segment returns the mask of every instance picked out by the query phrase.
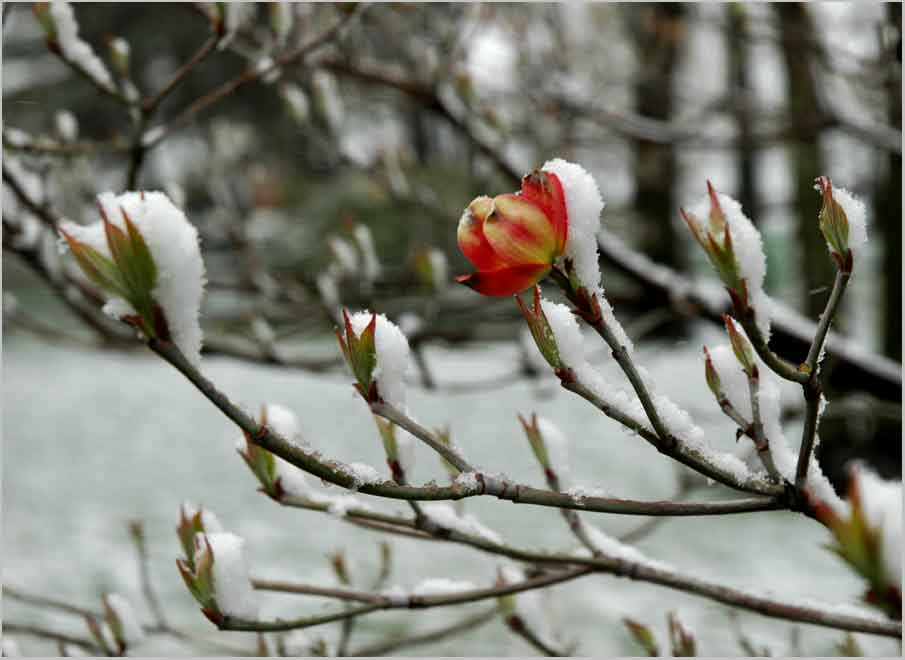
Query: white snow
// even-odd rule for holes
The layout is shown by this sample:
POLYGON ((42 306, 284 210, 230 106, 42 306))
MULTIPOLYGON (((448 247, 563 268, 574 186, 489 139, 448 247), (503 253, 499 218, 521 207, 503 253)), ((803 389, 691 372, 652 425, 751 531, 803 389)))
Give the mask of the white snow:
POLYGON ((17 642, 13 639, 6 635, 3 635, 0 639, 0 651, 3 657, 24 657, 17 642))
POLYGON ((886 481, 871 470, 860 465, 854 475, 860 489, 861 501, 865 517, 869 525, 881 533, 881 555, 887 580, 892 584, 900 587, 902 578, 902 481, 886 481))
POLYGON ((449 283, 448 266, 448 262, 444 252, 436 248, 429 248, 427 252, 427 257, 430 267, 433 289, 438 292, 443 291, 449 283))
POLYGON ((576 273, 581 283, 591 292, 600 291, 600 273, 598 261, 598 252, 596 236, 600 226, 600 217, 604 204, 597 185, 590 173, 580 165, 558 158, 545 162, 541 169, 554 174, 559 178, 565 194, 568 220, 568 236, 564 255, 572 259, 576 273))
POLYGON ((248 620, 256 620, 259 610, 259 605, 250 581, 244 550, 245 540, 234 534, 226 532, 220 532, 206 535, 213 554, 213 581, 215 600, 221 612, 227 616, 248 620))
POLYGON ((342 238, 337 236, 331 236, 328 240, 328 245, 336 261, 344 274, 355 275, 358 271, 358 257, 355 250, 349 242, 342 238))
POLYGON ((315 643, 306 633, 303 629, 295 629, 284 635, 282 641, 285 654, 290 657, 304 657, 309 656, 315 643))
MULTIPOLYGON (((152 294, 164 313, 173 341, 195 367, 199 366, 202 337, 199 316, 205 281, 205 273, 196 228, 191 225, 182 211, 173 205, 163 192, 127 192, 117 196, 112 193, 103 193, 97 198, 111 223, 123 229, 125 225, 121 209, 125 211, 145 239, 157 268, 157 282, 152 294)), ((65 223, 61 227, 80 241, 87 243, 109 258, 111 254, 106 239, 102 222, 87 226, 65 223)), ((110 311, 120 315, 135 312, 124 300, 110 296, 110 311)))
POLYGON ((419 442, 416 438, 407 431, 397 426, 396 429, 396 437, 398 460, 401 467, 407 476, 411 477, 416 463, 416 448, 419 442))
POLYGON ((63 142, 74 142, 78 137, 79 127, 78 122, 73 113, 67 110, 63 110, 56 113, 54 117, 55 130, 63 142))
POLYGON ((583 527, 590 543, 594 549, 609 558, 614 558, 637 563, 651 564, 650 560, 645 555, 635 548, 625 544, 610 536, 596 526, 589 524, 584 524, 583 527))
POLYGON ((428 518, 441 527, 467 535, 479 537, 486 541, 497 545, 502 544, 502 539, 496 532, 482 524, 473 514, 460 515, 449 502, 424 502, 421 506, 424 513, 428 518))
POLYGON ((337 82, 333 75, 322 69, 314 72, 311 81, 313 93, 325 120, 331 131, 335 132, 339 130, 344 120, 345 111, 342 97, 339 92, 337 82))
POLYGON ((24 147, 32 143, 32 138, 29 133, 21 129, 14 127, 3 127, 3 137, 5 142, 14 147, 24 147))
POLYGON ((857 263, 865 253, 865 248, 867 241, 867 216, 865 204, 846 189, 833 187, 833 197, 842 208, 848 221, 849 233, 849 244, 853 257, 853 263, 857 263))
POLYGON ((455 580, 444 578, 426 578, 417 584, 410 593, 415 596, 422 596, 445 595, 454 593, 465 592, 476 589, 475 585, 468 581, 455 580))
POLYGON ((380 275, 381 267, 374 245, 372 234, 368 226, 360 223, 355 226, 353 231, 353 235, 362 257, 362 275, 367 282, 372 282, 380 275))
POLYGON ((308 98, 305 92, 296 84, 289 83, 281 86, 280 90, 282 96, 295 120, 301 123, 306 122, 310 115, 310 106, 308 98))
MULTIPOLYGON (((375 345, 377 360, 373 376, 377 383, 379 393, 383 400, 401 411, 406 411, 406 394, 405 377, 410 368, 410 350, 407 339, 400 329, 382 314, 377 314, 375 345)), ((351 316, 350 320, 354 333, 359 337, 373 317, 368 310, 358 312, 351 316)))
POLYGON ((353 462, 345 466, 347 472, 352 476, 354 481, 353 485, 353 489, 358 489, 363 485, 381 483, 385 480, 373 466, 359 462, 353 462))
POLYGON ((453 481, 453 484, 469 492, 476 492, 479 488, 479 483, 475 472, 469 472, 460 472, 453 481))
MULTIPOLYGON (((764 290, 763 285, 766 272, 766 263, 761 234, 742 210, 740 203, 726 194, 718 193, 718 199, 729 229, 734 253, 740 277, 745 279, 749 296, 749 302, 754 311, 757 326, 766 339, 770 337, 773 303, 764 290)), ((710 198, 706 195, 696 203, 688 207, 687 212, 701 221, 705 230, 708 225, 707 221, 710 211, 710 198)), ((714 238, 722 245, 723 235, 714 238)))
POLYGON ((112 77, 101 60, 97 56, 89 44, 78 37, 79 27, 72 8, 69 3, 64 0, 53 0, 50 6, 50 12, 53 19, 56 35, 56 40, 64 57, 86 73, 101 86, 111 90, 115 89, 112 77))
POLYGON ((134 610, 131 603, 119 593, 111 593, 106 596, 106 603, 113 612, 120 623, 123 643, 131 647, 144 639, 145 634, 134 610))
POLYGON ((324 305, 333 312, 339 308, 341 304, 338 285, 336 279, 328 272, 317 275, 316 282, 318 292, 324 305))
MULTIPOLYGON (((217 517, 211 510, 204 508, 200 508, 201 512, 201 520, 205 533, 217 533, 225 530, 217 517)), ((190 502, 186 501, 182 503, 182 511, 184 516, 189 519, 193 518, 200 509, 190 502)))
MULTIPOLYGON (((774 464, 784 478, 794 483, 798 457, 787 441, 781 421, 781 404, 779 378, 755 356, 759 374, 758 402, 761 419, 774 464)), ((721 345, 709 350, 714 368, 719 376, 724 394, 736 410, 749 422, 753 417, 747 377, 729 345, 721 345)), ((840 512, 845 510, 846 506, 836 493, 813 454, 808 471, 807 488, 815 495, 840 512)), ((743 467, 749 479, 753 476, 738 457, 722 454, 727 464, 740 464, 734 468, 741 477, 743 467)), ((736 324, 739 332, 744 335, 744 330, 736 324)))
POLYGON ((546 418, 538 416, 537 420, 538 428, 546 448, 552 469, 557 475, 563 487, 570 479, 570 449, 563 433, 553 422, 546 418))
POLYGON ((218 44, 218 49, 223 50, 231 43, 242 24, 247 21, 255 10, 254 3, 246 2, 226 2, 221 5, 223 13, 224 34, 218 44))

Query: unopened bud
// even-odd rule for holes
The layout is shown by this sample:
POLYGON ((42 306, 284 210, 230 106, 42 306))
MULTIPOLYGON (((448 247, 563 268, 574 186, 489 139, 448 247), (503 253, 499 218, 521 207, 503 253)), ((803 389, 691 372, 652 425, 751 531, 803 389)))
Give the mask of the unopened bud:
MULTIPOLYGON (((244 433, 245 446, 240 448, 238 452, 261 485, 261 490, 272 498, 279 500, 283 493, 277 472, 275 457, 272 453, 254 443, 252 438, 248 433, 244 433)), ((265 404, 262 408, 260 423, 261 427, 267 427, 267 408, 265 404)))
POLYGON ((356 334, 347 311, 343 309, 344 334, 337 328, 336 333, 343 355, 357 381, 356 387, 364 398, 368 401, 375 401, 377 397, 377 388, 376 381, 373 376, 377 361, 375 338, 377 315, 373 313, 370 321, 360 334, 356 334))
POLYGON ((564 367, 557 344, 555 335, 543 310, 540 299, 540 288, 535 285, 533 295, 533 306, 530 310, 517 295, 517 302, 526 320, 528 327, 540 353, 556 372, 564 367))
POLYGON ((832 183, 829 178, 821 176, 817 180, 817 186, 824 200, 819 215, 819 226, 833 257, 840 269, 845 272, 850 272, 852 268, 852 255, 849 246, 849 222, 845 211, 842 206, 834 199, 832 183))
POLYGON ((329 555, 329 559, 335 575, 341 584, 346 585, 351 585, 351 580, 346 561, 345 554, 342 550, 337 550, 329 555))
POLYGON ((216 621, 222 617, 215 599, 213 570, 214 556, 210 543, 205 533, 197 533, 194 540, 194 566, 190 566, 188 562, 183 560, 177 560, 177 567, 187 587, 198 603, 202 606, 202 610, 209 619, 216 621))
POLYGON ((719 375, 715 368, 708 348, 704 346, 705 360, 705 377, 708 387, 711 391, 718 402, 724 398, 724 394, 719 375))
POLYGON ((646 654, 652 657, 656 657, 660 655, 659 648, 655 637, 650 627, 630 618, 624 618, 623 622, 635 641, 639 643, 644 650, 646 654))
POLYGON ((123 78, 129 77, 131 46, 123 37, 115 37, 109 41, 109 49, 110 59, 114 69, 119 76, 123 78))
POLYGON ((671 649, 673 657, 692 657, 696 656, 696 644, 694 636, 679 620, 675 612, 670 612, 668 616, 668 624, 671 649))
POLYGON ((757 367, 753 350, 749 341, 739 329, 734 320, 729 315, 724 315, 723 320, 730 339, 731 346, 736 357, 746 373, 749 377, 757 378, 757 367))

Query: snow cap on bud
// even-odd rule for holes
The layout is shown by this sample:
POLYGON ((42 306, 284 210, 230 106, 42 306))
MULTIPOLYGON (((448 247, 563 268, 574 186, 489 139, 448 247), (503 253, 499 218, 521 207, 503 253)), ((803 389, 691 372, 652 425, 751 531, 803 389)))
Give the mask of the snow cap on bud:
POLYGON ((828 546, 868 582, 865 600, 898 620, 902 615, 901 592, 902 566, 902 481, 885 481, 865 467, 856 467, 850 478, 848 499, 850 506, 847 519, 836 508, 812 496, 811 501, 816 516, 834 535, 834 544, 828 546))
POLYGON ((723 318, 726 329, 730 339, 730 343, 734 353, 746 374, 751 378, 757 378, 758 372, 754 354, 751 344, 743 333, 738 327, 734 319, 728 315, 724 315, 723 318))
POLYGON ((180 509, 180 522, 176 529, 182 547, 185 554, 185 561, 189 567, 194 567, 195 560, 196 540, 198 533, 214 533, 222 531, 222 526, 216 516, 210 511, 200 508, 196 509, 188 503, 183 503, 180 509))
POLYGON ((121 37, 113 37, 109 43, 109 52, 111 61, 114 69, 118 75, 124 78, 129 77, 131 46, 128 41, 121 37))
POLYGON ((536 170, 523 178, 521 190, 517 193, 497 195, 493 198, 482 196, 472 201, 460 218, 457 234, 460 249, 476 268, 477 272, 455 278, 483 295, 502 296, 515 294, 535 284, 548 274, 555 260, 563 254, 568 236, 568 222, 564 191, 558 177, 551 172, 536 170))
POLYGON ((705 251, 721 279, 730 291, 734 300, 738 298, 747 305, 747 285, 740 275, 732 243, 732 233, 716 191, 709 179, 707 183, 708 195, 710 205, 705 229, 700 218, 684 209, 680 209, 681 216, 688 226, 694 237, 705 251))
POLYGON ((749 309, 753 311, 757 326, 764 338, 769 339, 772 314, 772 302, 763 288, 766 271, 766 258, 760 233, 743 211, 738 201, 717 191, 708 180, 707 185, 708 195, 687 209, 680 209, 682 217, 688 225, 693 235, 704 250, 727 290, 737 311, 747 313, 749 309))
POLYGON ((410 365, 410 350, 407 339, 398 327, 383 315, 364 311, 358 312, 351 316, 343 309, 344 330, 336 329, 336 334, 344 357, 357 381, 356 388, 368 403, 383 401, 401 410, 405 410, 405 378, 410 365))
POLYGON ((542 468, 546 471, 551 469, 549 457, 543 434, 540 427, 536 413, 532 413, 530 421, 526 420, 521 414, 517 416, 524 430, 532 450, 542 468))
POLYGON ((110 221, 104 207, 100 207, 107 248, 113 258, 109 258, 86 242, 79 241, 67 228, 61 228, 60 232, 84 274, 100 288, 126 301, 136 313, 123 315, 123 320, 135 326, 149 338, 159 338, 165 341, 170 341, 170 333, 165 317, 153 298, 152 292, 157 282, 157 267, 144 238, 123 207, 119 208, 125 227, 125 231, 110 221))
POLYGON ((199 365, 202 338, 199 317, 205 279, 197 231, 164 193, 140 191, 121 194, 103 193, 97 197, 102 222, 87 226, 67 222, 62 224, 60 230, 64 246, 68 246, 84 274, 108 295, 105 312, 136 327, 147 337, 173 342, 193 365, 199 365))
POLYGON ((557 344, 555 335, 545 314, 540 299, 540 289, 536 284, 533 293, 533 306, 530 310, 517 295, 517 302, 525 318, 532 336, 541 354, 554 370, 558 371, 564 367, 557 344))
POLYGON ((215 624, 219 625, 228 617, 244 620, 256 620, 259 606, 251 584, 244 552, 244 539, 231 533, 220 532, 215 533, 198 533, 195 537, 195 564, 193 568, 185 561, 177 559, 177 566, 186 585, 202 608, 202 613, 215 624))
POLYGON ((377 313, 372 314, 371 319, 361 331, 357 333, 353 327, 348 312, 344 309, 342 313, 345 327, 344 334, 337 328, 336 333, 343 355, 357 381, 356 386, 362 396, 369 402, 377 400, 376 382, 373 377, 377 359, 375 336, 377 320, 377 313))

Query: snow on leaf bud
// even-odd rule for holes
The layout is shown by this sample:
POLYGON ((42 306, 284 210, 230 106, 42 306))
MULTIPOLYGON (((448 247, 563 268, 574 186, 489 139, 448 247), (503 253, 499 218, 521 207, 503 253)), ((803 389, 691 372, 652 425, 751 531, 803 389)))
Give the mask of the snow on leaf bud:
MULTIPOLYGON (((243 433, 246 443, 245 447, 238 449, 238 452, 261 485, 261 490, 272 498, 279 500, 282 495, 282 490, 277 472, 275 457, 272 453, 254 443, 252 437, 247 433, 243 433)), ((267 426, 267 408, 265 404, 262 408, 260 423, 262 428, 267 426)))
POLYGON ((377 400, 377 387, 373 376, 377 361, 375 337, 377 314, 373 313, 371 319, 360 335, 356 334, 347 311, 343 309, 344 333, 337 328, 336 334, 345 359, 357 381, 356 386, 363 397, 369 402, 377 400))

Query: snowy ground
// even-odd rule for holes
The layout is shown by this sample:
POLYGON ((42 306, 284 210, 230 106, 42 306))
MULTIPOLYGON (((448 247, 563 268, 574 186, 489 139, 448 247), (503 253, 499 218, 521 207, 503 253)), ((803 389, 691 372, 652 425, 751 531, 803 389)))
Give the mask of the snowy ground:
MULTIPOLYGON (((253 575, 332 585, 334 579, 325 554, 345 547, 353 574, 368 582, 376 569, 378 536, 319 513, 282 509, 257 492, 252 477, 234 450, 237 431, 175 371, 150 354, 121 355, 49 346, 21 336, 6 336, 3 353, 4 583, 96 608, 102 591, 120 591, 132 600, 147 619, 126 522, 141 518, 148 531, 153 574, 172 620, 205 634, 212 631, 181 582, 173 562, 179 553, 175 529, 179 503, 187 499, 212 508, 228 529, 245 536, 253 575)), ((497 390, 443 396, 413 389, 408 399, 414 416, 428 425, 452 424, 454 438, 477 464, 540 486, 541 480, 515 416, 535 410, 557 423, 571 437, 573 483, 633 498, 670 497, 677 481, 675 467, 637 438, 627 436, 583 401, 556 387, 523 382, 497 390)), ((818 525, 788 513, 761 513, 728 517, 669 520, 639 544, 644 553, 690 572, 734 585, 768 590, 791 597, 854 603, 861 585, 822 544, 829 539, 818 525)), ((588 577, 550 590, 550 614, 567 641, 578 640, 578 655, 629 655, 639 652, 620 622, 625 615, 653 625, 664 637, 666 613, 674 609, 697 636, 701 655, 740 655, 728 607, 662 588, 611 577, 588 577)), ((382 466, 380 443, 370 416, 343 374, 319 377, 220 359, 205 359, 203 370, 226 392, 255 412, 264 401, 283 403, 299 415, 306 440, 330 456, 382 466)), ((640 360, 728 451, 734 445, 733 434, 710 404, 698 355, 703 341, 719 341, 709 331, 681 345, 641 347, 640 360)), ((394 538, 395 573, 390 583, 410 587, 428 576, 491 583, 496 565, 477 550, 394 538)), ((510 542, 534 548, 569 549, 575 545, 557 512, 480 498, 465 506, 510 542)), ((843 634, 811 626, 798 626, 741 612, 737 621, 748 637, 780 654, 797 652, 790 642, 798 633, 798 648, 806 655, 830 655, 843 634)), ((442 382, 490 377, 510 369, 516 349, 499 345, 469 352, 434 349, 428 355, 442 382)), ((421 655, 500 655, 533 653, 496 621, 460 638, 410 650, 421 655)), ((360 620, 355 638, 359 645, 387 634, 430 628, 484 607, 483 603, 466 608, 373 614, 360 620)), ((6 621, 42 623, 82 634, 81 622, 26 607, 8 599, 3 604, 6 621)), ((336 605, 310 597, 264 596, 264 616, 313 613, 336 605)), ((640 523, 641 519, 590 513, 588 518, 609 532, 618 533, 640 523)), ((444 477, 438 462, 420 446, 415 481, 444 477)), ((186 648, 158 637, 135 649, 135 654, 180 654, 186 648)), ((868 654, 899 654, 898 642, 858 635, 868 654)), ((30 655, 57 653, 49 643, 20 637, 21 650, 30 655)), ((220 637, 252 649, 252 637, 236 633, 220 637)), ((338 627, 327 626, 309 631, 335 640, 338 627)), ((694 497, 724 497, 722 490, 703 488, 694 497)), ((403 512, 402 506, 372 498, 377 506, 403 512)), ((617 380, 613 364, 603 368, 617 380)))

